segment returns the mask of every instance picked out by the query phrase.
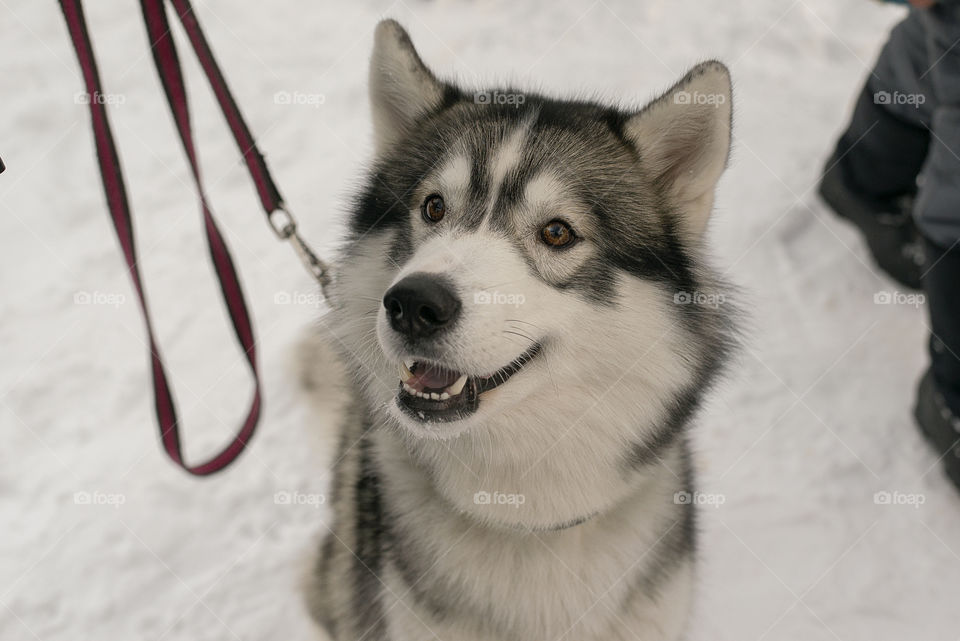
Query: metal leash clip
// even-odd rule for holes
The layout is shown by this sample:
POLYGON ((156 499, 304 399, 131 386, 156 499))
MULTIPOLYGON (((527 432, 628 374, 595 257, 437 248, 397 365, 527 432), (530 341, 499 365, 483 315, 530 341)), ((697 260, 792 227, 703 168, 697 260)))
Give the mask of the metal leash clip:
POLYGON ((328 297, 327 290, 330 280, 328 265, 313 252, 298 232, 296 220, 282 202, 279 207, 271 212, 268 216, 271 227, 280 240, 289 241, 303 264, 308 271, 319 283, 324 297, 328 297))

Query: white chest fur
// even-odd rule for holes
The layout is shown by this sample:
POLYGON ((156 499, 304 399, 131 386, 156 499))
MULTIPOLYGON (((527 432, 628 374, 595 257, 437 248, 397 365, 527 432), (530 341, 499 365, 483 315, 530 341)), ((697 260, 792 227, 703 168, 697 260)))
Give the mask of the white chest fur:
MULTIPOLYGON (((555 531, 535 531, 518 527, 497 527, 483 521, 481 504, 476 514, 459 511, 432 486, 431 473, 414 464, 395 438, 381 434, 377 440, 377 459, 382 477, 382 492, 392 547, 383 571, 385 616, 392 641, 439 638, 460 641, 588 639, 676 639, 684 628, 690 600, 692 569, 690 555, 677 556, 677 543, 685 512, 674 503, 677 479, 662 468, 637 482, 636 491, 612 508, 580 524, 555 531)), ((508 509, 522 511, 525 505, 513 503, 508 509)))

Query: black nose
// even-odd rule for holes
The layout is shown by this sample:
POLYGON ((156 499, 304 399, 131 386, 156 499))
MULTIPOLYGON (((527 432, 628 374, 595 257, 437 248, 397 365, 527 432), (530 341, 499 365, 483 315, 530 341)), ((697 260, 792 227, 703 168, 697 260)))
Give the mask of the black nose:
POLYGON ((421 338, 429 336, 450 325, 456 320, 461 307, 461 303, 449 282, 442 277, 423 273, 414 273, 404 278, 388 290, 384 296, 383 301, 391 327, 396 331, 410 338, 421 338))

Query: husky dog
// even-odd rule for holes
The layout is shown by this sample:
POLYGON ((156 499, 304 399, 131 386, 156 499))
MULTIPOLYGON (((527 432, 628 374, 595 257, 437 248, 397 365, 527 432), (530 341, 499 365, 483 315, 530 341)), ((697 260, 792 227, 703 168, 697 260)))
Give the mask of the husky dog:
MULTIPOLYGON (((717 182, 726 165, 731 135, 731 88, 727 69, 718 62, 701 63, 665 94, 640 110, 555 99, 507 88, 474 93, 439 79, 423 64, 402 26, 388 19, 377 26, 369 82, 377 158, 358 196, 333 287, 328 340, 339 352, 350 390, 330 501, 334 517, 312 572, 307 596, 311 613, 335 641, 515 641, 677 639, 683 632, 691 604, 695 537, 692 475, 685 432, 692 415, 734 346, 735 330, 720 281, 705 265, 703 238, 717 182)), ((313 378, 334 378, 328 363, 315 360, 313 378)))

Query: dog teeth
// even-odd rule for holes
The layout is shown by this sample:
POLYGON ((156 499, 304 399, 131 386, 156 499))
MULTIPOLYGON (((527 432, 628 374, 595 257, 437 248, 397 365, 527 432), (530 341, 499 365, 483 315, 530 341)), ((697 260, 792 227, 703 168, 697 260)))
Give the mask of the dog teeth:
POLYGON ((454 383, 446 388, 445 392, 451 396, 455 396, 461 393, 467 381, 467 375, 464 374, 454 383))
POLYGON ((461 375, 455 382, 440 392, 420 391, 407 382, 415 379, 415 375, 410 370, 416 362, 408 359, 400 362, 398 367, 399 375, 401 380, 402 388, 407 394, 427 400, 438 401, 442 401, 447 400, 460 394, 463 390, 469 377, 465 374, 461 375))

